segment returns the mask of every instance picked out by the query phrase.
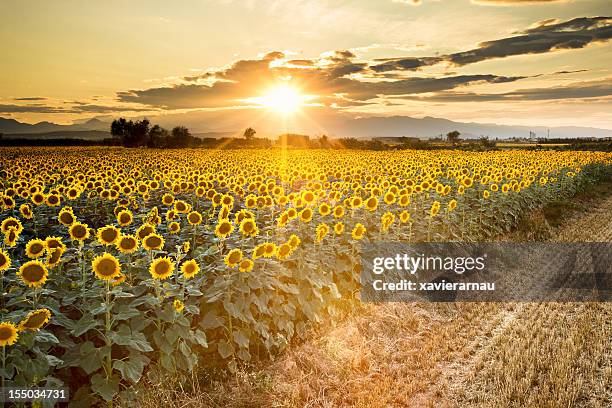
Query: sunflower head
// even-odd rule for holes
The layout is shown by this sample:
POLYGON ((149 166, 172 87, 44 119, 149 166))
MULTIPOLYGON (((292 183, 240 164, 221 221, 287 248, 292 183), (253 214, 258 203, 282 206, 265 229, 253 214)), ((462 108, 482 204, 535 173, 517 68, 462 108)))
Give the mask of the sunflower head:
POLYGON ((120 264, 118 259, 112 255, 107 253, 97 256, 92 262, 92 267, 95 274, 98 278, 105 281, 109 281, 117 277, 121 274, 121 269, 120 264))
POLYGON ((43 285, 46 281, 48 276, 48 271, 46 266, 41 262, 37 260, 33 260, 25 263, 21 266, 17 274, 26 285, 30 287, 39 287, 43 285))
POLYGON ((215 234, 217 237, 222 239, 227 237, 228 236, 232 233, 234 229, 234 225, 227 219, 220 219, 215 229, 215 234))
POLYGON ((145 249, 149 251, 154 250, 159 250, 163 248, 165 243, 164 238, 160 235, 156 233, 153 233, 148 235, 143 239, 142 244, 145 249))
POLYGON ((46 308, 42 308, 29 312, 27 316, 19 323, 18 328, 19 331, 27 331, 25 330, 35 331, 39 330, 42 326, 48 322, 51 316, 51 312, 46 308))
POLYGON ((360 223, 357 223, 351 232, 351 237, 355 240, 361 240, 364 236, 366 232, 366 229, 364 225, 360 223))
POLYGON ((117 215, 117 221, 120 226, 126 226, 130 225, 133 221, 133 215, 131 211, 127 209, 120 211, 117 215))
POLYGON ((45 241, 40 239, 31 239, 26 245, 25 251, 27 256, 31 259, 35 259, 39 258, 44 255, 47 249, 47 245, 45 241))
POLYGON ((58 217, 58 219, 61 224, 67 227, 71 225, 76 221, 76 217, 74 216, 73 211, 70 207, 65 207, 59 212, 58 217))
POLYGON ((17 340, 19 336, 17 327, 13 323, 7 322, 0 322, 0 347, 10 346, 14 344, 17 340))
POLYGON ((282 260, 286 258, 292 253, 292 249, 290 245, 287 243, 283 243, 278 247, 276 251, 276 255, 277 259, 282 260))
POLYGON ((90 235, 89 229, 87 224, 85 224, 78 222, 74 222, 69 228, 69 232, 70 236, 73 240, 77 240, 81 242, 85 241, 90 235))
POLYGON ((224 259, 224 263, 231 268, 233 268, 238 265, 238 264, 243 258, 243 254, 241 250, 241 249, 236 248, 231 250, 230 250, 228 254, 226 255, 224 259))
POLYGON ((181 300, 177 299, 176 298, 173 302, 173 308, 179 313, 181 313, 184 309, 185 305, 184 304, 181 300))
POLYGON ((9 255, 5 250, 1 249, 0 250, 0 272, 2 272, 10 268, 11 264, 11 260, 9 255))
POLYGON ((250 218, 247 218, 242 220, 239 227, 240 231, 244 236, 248 236, 252 237, 257 235, 259 231, 259 230, 254 219, 250 218))
POLYGON ((112 225, 107 225, 97 230, 97 238, 100 244, 105 245, 111 245, 116 243, 120 237, 121 233, 119 229, 112 225))
POLYGON ((191 259, 184 262, 181 266, 181 272, 183 276, 187 279, 191 279, 192 278, 198 274, 200 270, 200 268, 196 260, 191 259))
POLYGON ((161 257, 153 260, 149 268, 149 272, 154 279, 162 280, 166 279, 171 276, 174 271, 174 264, 170 258, 166 257, 161 257))
POLYGON ((253 267, 254 267, 254 263, 251 259, 247 258, 246 258, 239 262, 239 271, 244 273, 252 271, 253 267))
POLYGON ((23 227, 19 219, 18 219, 14 217, 9 217, 2 221, 0 225, 0 229, 2 233, 6 234, 11 228, 15 230, 17 234, 21 234, 22 230, 23 232, 23 227))

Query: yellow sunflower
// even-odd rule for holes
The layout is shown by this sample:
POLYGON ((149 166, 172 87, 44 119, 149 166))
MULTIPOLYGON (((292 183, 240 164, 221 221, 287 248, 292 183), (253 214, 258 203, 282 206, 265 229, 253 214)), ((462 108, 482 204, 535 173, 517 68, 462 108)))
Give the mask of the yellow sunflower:
POLYGON ((88 225, 80 222, 74 222, 69 228, 69 232, 70 236, 73 240, 84 241, 90 236, 88 225))
POLYGON ((33 260, 25 263, 21 266, 17 274, 26 285, 30 287, 39 287, 43 285, 46 281, 48 276, 48 271, 45 265, 41 262, 37 260, 33 260))
POLYGON ((292 253, 292 249, 290 245, 287 243, 283 243, 278 247, 276 251, 276 255, 277 259, 282 260, 286 258, 292 253))
POLYGON ((240 231, 244 236, 248 236, 252 237, 256 236, 259 232, 259 230, 254 219, 250 218, 247 218, 242 220, 239 227, 240 231))
POLYGON ((173 308, 179 313, 181 313, 184 309, 185 305, 184 304, 181 300, 175 299, 173 302, 173 308))
POLYGON ((71 207, 65 207, 61 209, 58 215, 58 219, 61 224, 67 227, 68 227, 73 224, 76 220, 76 218, 71 207))
POLYGON ((0 225, 0 229, 2 233, 6 234, 12 227, 18 235, 23 231, 23 227, 19 219, 18 219, 14 217, 9 217, 2 221, 0 225))
POLYGON ((199 273, 200 269, 200 268, 196 260, 191 259, 184 262, 182 264, 180 269, 182 274, 186 279, 190 279, 197 275, 199 273))
POLYGON ((0 322, 0 347, 11 346, 17 341, 19 336, 17 327, 13 323, 7 322, 0 322))
POLYGON ((246 258, 247 259, 243 259, 239 264, 239 271, 242 272, 251 272, 254 266, 254 262, 250 259, 246 258))
POLYGON ((9 255, 5 250, 1 249, 0 250, 0 272, 2 272, 10 268, 11 264, 11 260, 9 255))
POLYGON ((222 239, 227 237, 228 236, 232 233, 234 229, 234 225, 227 219, 221 219, 218 223, 215 229, 215 234, 217 237, 222 239))
POLYGON ((92 267, 95 274, 99 279, 107 281, 111 280, 118 276, 121 272, 121 267, 118 259, 112 255, 107 253, 97 256, 92 262, 92 267))
POLYGON ((111 245, 116 243, 121 235, 121 231, 113 225, 107 225, 97 230, 97 238, 99 243, 103 245, 111 245))
POLYGON ((161 250, 163 247, 165 242, 163 237, 157 233, 153 233, 148 235, 144 238, 142 242, 142 246, 147 250, 149 251, 154 250, 161 250))
POLYGON ((344 231, 345 228, 343 223, 341 222, 337 222, 334 226, 334 233, 337 235, 341 235, 344 231))
POLYGON ((202 216, 199 212, 195 211, 191 211, 187 216, 187 221, 188 221, 190 225, 195 226, 200 225, 202 222, 202 216))
POLYGON ((240 249, 236 248, 231 250, 230 250, 228 254, 226 255, 224 259, 224 263, 231 268, 233 268, 238 265, 238 264, 243 258, 243 253, 240 249))
POLYGON ((361 240, 364 236, 366 232, 366 229, 364 225, 360 223, 357 223, 351 232, 351 237, 355 240, 361 240))
POLYGON ((34 331, 38 331, 42 326, 48 322, 51 316, 51 312, 46 308, 42 308, 29 312, 25 318, 19 323, 18 327, 18 331, 27 331, 25 330, 34 331))
POLYGON ((26 245, 25 251, 28 258, 33 259, 37 259, 44 255, 47 248, 47 245, 45 241, 40 239, 31 239, 26 245))
POLYGON ((301 239, 295 234, 291 234, 288 241, 287 242, 291 247, 292 250, 294 250, 300 245, 301 241, 301 239))
POLYGON ((133 221, 133 213, 128 209, 127 209, 120 211, 117 215, 117 221, 119 225, 123 227, 126 226, 130 225, 133 221))
POLYGON ((171 276, 174 271, 175 266, 171 259, 167 257, 161 257, 153 260, 150 266, 149 271, 151 275, 154 279, 162 280, 166 279, 171 276))

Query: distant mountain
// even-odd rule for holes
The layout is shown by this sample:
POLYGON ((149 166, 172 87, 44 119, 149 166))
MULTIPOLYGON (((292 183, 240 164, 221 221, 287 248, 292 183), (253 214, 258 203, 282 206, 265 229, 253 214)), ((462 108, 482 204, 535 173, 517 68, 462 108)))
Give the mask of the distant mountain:
POLYGON ((14 119, 0 118, 0 132, 6 135, 11 134, 21 134, 30 133, 28 134, 65 131, 85 131, 92 130, 110 132, 110 123, 106 123, 94 118, 81 123, 69 125, 61 125, 45 121, 34 124, 23 123, 14 119))
POLYGON ((529 137, 529 131, 535 132, 537 137, 547 137, 550 129, 550 138, 593 137, 612 137, 612 130, 586 127, 541 127, 515 126, 492 124, 471 123, 457 122, 445 119, 431 117, 415 118, 404 116, 394 116, 390 117, 368 117, 351 119, 338 126, 335 130, 336 136, 361 138, 382 137, 398 137, 402 136, 426 138, 432 138, 456 130, 460 132, 462 138, 477 138, 483 136, 494 138, 529 137))
MULTIPOLYGON (((452 121, 447 119, 430 117, 416 118, 405 116, 374 116, 356 117, 348 112, 321 112, 313 111, 311 115, 299 115, 295 121, 278 121, 276 117, 264 118, 258 110, 245 109, 226 112, 196 112, 164 115, 149 117, 150 123, 158 123, 168 129, 180 125, 188 127, 196 137, 240 137, 246 127, 254 127, 257 131, 257 136, 274 138, 283 133, 295 133, 315 135, 326 134, 331 137, 352 137, 366 139, 377 137, 408 137, 431 138, 456 130, 460 132, 462 138, 477 138, 483 136, 504 139, 515 137, 529 137, 530 131, 535 132, 537 137, 565 138, 582 137, 612 137, 612 130, 587 127, 571 127, 515 126, 486 123, 472 123, 452 121)), ((41 122, 34 124, 21 123, 13 119, 0 118, 0 133, 4 133, 4 137, 15 137, 28 134, 28 138, 40 133, 58 132, 67 133, 65 137, 76 138, 84 137, 85 133, 72 133, 77 132, 95 131, 92 137, 109 137, 110 120, 104 116, 103 120, 96 118, 77 122, 71 125, 60 125, 48 122, 41 122)))
POLYGON ((28 133, 7 133, 3 135, 2 139, 19 139, 36 140, 59 139, 80 139, 94 141, 98 141, 112 137, 108 131, 92 130, 61 130, 59 131, 28 133))

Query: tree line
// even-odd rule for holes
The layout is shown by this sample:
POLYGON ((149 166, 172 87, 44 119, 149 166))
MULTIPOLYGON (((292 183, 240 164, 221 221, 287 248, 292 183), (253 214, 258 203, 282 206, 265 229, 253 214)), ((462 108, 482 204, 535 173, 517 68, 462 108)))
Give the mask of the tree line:
POLYGON ((111 124, 111 135, 115 138, 119 140, 121 145, 125 147, 175 148, 194 147, 198 146, 200 139, 192 136, 188 128, 181 126, 176 126, 170 131, 156 124, 152 126, 149 120, 145 119, 136 121, 120 118, 115 120, 111 124))

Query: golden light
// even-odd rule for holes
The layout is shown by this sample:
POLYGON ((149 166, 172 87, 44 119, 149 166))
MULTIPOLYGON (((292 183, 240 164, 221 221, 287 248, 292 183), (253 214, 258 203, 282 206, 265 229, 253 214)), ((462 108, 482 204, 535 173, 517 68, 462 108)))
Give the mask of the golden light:
POLYGON ((251 101, 264 107, 283 114, 289 114, 294 113, 304 106, 309 99, 309 97, 300 93, 297 89, 287 85, 280 85, 272 89, 263 96, 249 99, 251 101))

